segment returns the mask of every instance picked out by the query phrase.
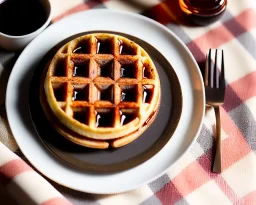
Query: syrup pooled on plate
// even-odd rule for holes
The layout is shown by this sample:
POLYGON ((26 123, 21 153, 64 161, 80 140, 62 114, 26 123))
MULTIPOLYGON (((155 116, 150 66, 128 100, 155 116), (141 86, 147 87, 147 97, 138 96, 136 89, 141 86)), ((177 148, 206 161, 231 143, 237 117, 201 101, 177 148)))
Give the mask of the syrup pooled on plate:
POLYGON ((25 35, 35 31, 43 25, 46 21, 47 17, 46 12, 43 6, 40 2, 39 0, 2 0, 4 1, 0 1, 0 32, 1 32, 8 35, 16 36, 25 35))

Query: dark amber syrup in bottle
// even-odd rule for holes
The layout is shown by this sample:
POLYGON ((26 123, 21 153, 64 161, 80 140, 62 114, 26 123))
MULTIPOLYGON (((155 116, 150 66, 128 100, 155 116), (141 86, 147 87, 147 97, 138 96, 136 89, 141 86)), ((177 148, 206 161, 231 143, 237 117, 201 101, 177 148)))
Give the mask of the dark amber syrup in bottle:
POLYGON ((179 0, 179 4, 182 11, 185 15, 186 19, 190 22, 197 25, 204 26, 212 23, 218 20, 222 15, 226 9, 227 5, 227 0, 179 0))

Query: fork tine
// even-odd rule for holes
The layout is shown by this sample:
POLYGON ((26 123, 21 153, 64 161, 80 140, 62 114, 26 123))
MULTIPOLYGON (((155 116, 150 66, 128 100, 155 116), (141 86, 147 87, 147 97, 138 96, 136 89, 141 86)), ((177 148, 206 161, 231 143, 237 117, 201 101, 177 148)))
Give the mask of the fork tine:
POLYGON ((214 76, 214 67, 213 62, 211 56, 211 50, 213 49, 209 49, 208 60, 208 84, 212 89, 214 85, 213 86, 214 78, 213 80, 214 76))
POLYGON ((220 87, 223 88, 226 86, 225 79, 225 70, 224 66, 225 68, 224 63, 224 52, 222 49, 222 53, 221 66, 221 70, 220 83, 220 87))
POLYGON ((215 55, 214 70, 214 88, 219 88, 219 79, 220 75, 219 77, 218 61, 218 49, 215 50, 215 55))
POLYGON ((209 82, 208 80, 209 72, 209 67, 208 62, 209 54, 206 54, 206 60, 205 67, 204 78, 204 82, 205 86, 208 86, 209 82))

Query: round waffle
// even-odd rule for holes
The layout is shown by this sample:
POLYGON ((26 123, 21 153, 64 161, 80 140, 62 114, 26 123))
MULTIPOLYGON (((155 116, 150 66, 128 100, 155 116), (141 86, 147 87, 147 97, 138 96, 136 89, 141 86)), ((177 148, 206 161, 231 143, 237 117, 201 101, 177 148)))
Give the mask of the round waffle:
POLYGON ((47 68, 45 73, 42 78, 40 99, 43 108, 49 120, 54 126, 63 136, 76 143, 87 147, 100 148, 107 148, 109 143, 114 147, 119 147, 129 143, 141 135, 155 118, 160 104, 160 84, 157 71, 152 61, 144 49, 132 41, 124 37, 117 35, 102 33, 96 33, 82 36, 72 40, 60 48, 55 55, 47 68))

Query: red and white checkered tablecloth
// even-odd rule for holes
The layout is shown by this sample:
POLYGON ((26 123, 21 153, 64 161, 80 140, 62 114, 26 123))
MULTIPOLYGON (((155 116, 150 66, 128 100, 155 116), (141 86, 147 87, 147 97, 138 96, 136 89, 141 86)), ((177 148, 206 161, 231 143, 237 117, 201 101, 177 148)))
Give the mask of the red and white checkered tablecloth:
MULTIPOLYGON (((156 0, 133 0, 129 1, 113 0, 51 0, 53 8, 53 23, 73 13, 86 10, 99 8, 114 9, 130 11, 147 16, 163 24, 176 34, 186 45, 191 51, 199 65, 203 69, 205 60, 205 56, 209 48, 224 48, 227 87, 224 105, 221 107, 222 121, 224 164, 224 171, 220 174, 211 173, 211 168, 215 146, 215 116, 213 110, 207 107, 201 132, 191 150, 161 177, 149 184, 130 192, 113 195, 96 195, 78 192, 49 181, 57 191, 54 195, 45 198, 37 204, 66 204, 111 205, 119 204, 126 205, 138 204, 143 205, 156 205, 187 204, 204 205, 235 204, 239 205, 256 204, 256 70, 256 0, 228 0, 227 10, 220 20, 208 26, 200 27, 184 24, 180 12, 177 8, 177 0, 160 1, 156 0)), ((8 125, 4 105, 4 96, 9 73, 18 54, 0 50, 0 89, 1 93, 0 100, 0 141, 17 155, 11 155, 7 160, 3 161, 3 153, 8 151, 0 145, 0 204, 18 204, 14 200, 20 201, 19 196, 13 197, 12 190, 4 178, 6 173, 12 173, 8 175, 12 181, 24 173, 31 171, 31 168, 24 164, 17 170, 12 172, 7 168, 11 163, 16 164, 18 155, 25 160, 14 140, 8 125)))

